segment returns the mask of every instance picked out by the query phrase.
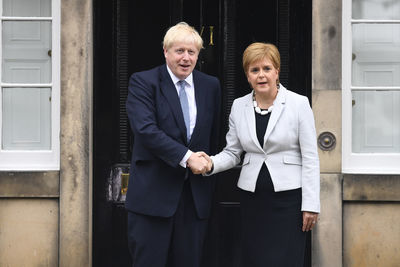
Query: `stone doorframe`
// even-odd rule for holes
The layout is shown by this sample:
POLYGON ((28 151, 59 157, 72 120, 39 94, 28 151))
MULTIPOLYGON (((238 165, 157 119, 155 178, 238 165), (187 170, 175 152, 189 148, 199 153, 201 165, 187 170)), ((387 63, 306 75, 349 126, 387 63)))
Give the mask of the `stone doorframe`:
POLYGON ((93 51, 93 2, 89 0, 72 0, 68 1, 61 1, 61 121, 60 140, 61 144, 60 167, 60 194, 59 267, 80 266, 91 266, 91 241, 92 237, 91 230, 92 221, 91 217, 92 197, 92 131, 93 51))

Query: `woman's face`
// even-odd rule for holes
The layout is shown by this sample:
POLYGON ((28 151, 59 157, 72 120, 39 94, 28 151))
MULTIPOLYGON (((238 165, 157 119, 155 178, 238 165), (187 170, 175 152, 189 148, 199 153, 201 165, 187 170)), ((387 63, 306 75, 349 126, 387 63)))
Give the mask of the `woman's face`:
POLYGON ((272 61, 266 57, 263 59, 258 61, 252 62, 249 66, 247 73, 247 78, 250 85, 255 90, 256 94, 270 94, 274 96, 277 90, 277 82, 279 75, 279 70, 273 66, 272 61))

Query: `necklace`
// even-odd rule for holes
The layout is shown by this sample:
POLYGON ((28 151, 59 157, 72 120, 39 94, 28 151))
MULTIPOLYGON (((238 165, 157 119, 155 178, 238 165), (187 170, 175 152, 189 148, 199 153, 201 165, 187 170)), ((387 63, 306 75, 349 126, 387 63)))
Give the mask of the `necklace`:
POLYGON ((255 93, 253 93, 253 105, 255 112, 261 115, 266 115, 271 112, 272 112, 273 109, 273 105, 272 105, 266 110, 262 110, 258 105, 255 98, 255 93))

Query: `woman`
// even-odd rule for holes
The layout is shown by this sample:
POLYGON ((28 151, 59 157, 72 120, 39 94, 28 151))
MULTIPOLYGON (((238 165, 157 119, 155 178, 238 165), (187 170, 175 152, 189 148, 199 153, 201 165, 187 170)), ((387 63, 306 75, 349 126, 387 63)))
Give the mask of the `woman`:
POLYGON ((305 232, 311 230, 315 225, 320 208, 319 197, 319 162, 316 143, 316 135, 313 114, 307 98, 288 90, 279 83, 280 57, 278 49, 273 44, 254 43, 247 47, 243 55, 243 68, 253 92, 235 100, 232 106, 229 122, 229 130, 226 137, 227 144, 223 151, 209 159, 209 175, 223 171, 233 167, 239 163, 243 152, 245 153, 238 184, 241 191, 241 202, 243 246, 243 266, 249 267, 282 266, 303 266, 306 236, 305 232))

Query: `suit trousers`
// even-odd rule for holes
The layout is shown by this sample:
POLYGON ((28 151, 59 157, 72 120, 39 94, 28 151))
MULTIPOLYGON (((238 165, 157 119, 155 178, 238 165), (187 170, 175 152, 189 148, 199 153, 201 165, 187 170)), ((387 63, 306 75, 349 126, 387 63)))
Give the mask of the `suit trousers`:
POLYGON ((168 218, 151 216, 136 213, 128 211, 128 239, 130 252, 133 262, 133 267, 200 267, 202 258, 203 248, 208 223, 208 219, 199 219, 196 212, 190 185, 190 179, 187 179, 184 184, 182 194, 176 212, 173 216, 168 218))

